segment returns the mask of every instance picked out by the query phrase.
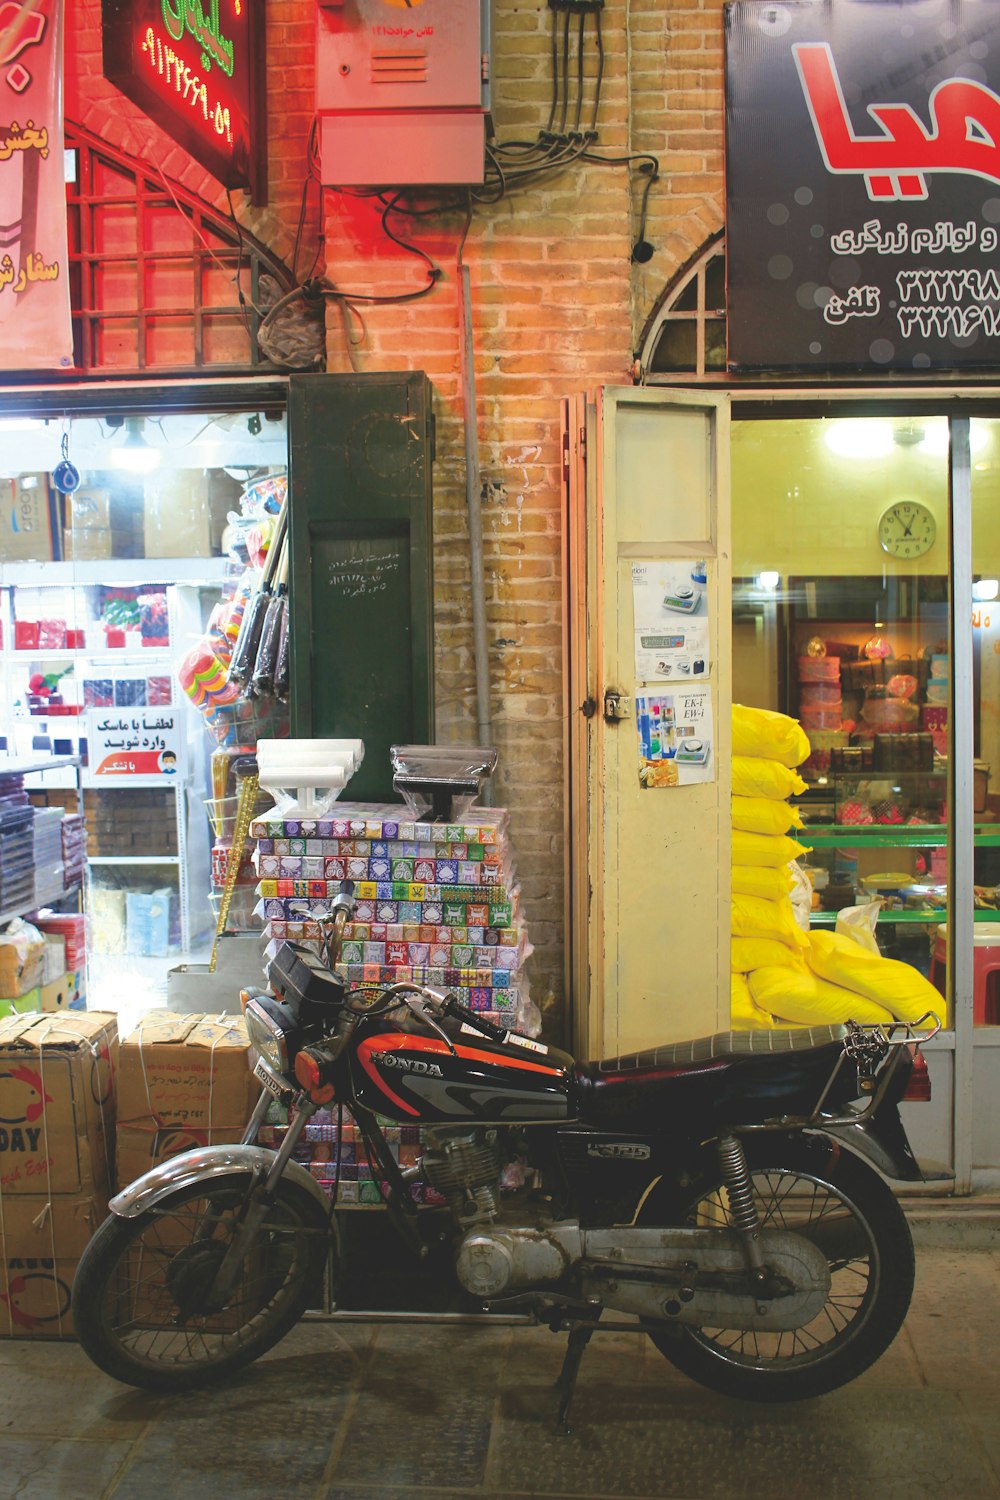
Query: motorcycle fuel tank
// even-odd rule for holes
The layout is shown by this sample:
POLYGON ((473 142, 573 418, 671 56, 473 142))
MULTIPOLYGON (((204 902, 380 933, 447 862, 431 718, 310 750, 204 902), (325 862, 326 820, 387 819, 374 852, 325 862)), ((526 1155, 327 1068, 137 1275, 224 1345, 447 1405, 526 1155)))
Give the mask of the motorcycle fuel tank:
POLYGON ((496 1043, 477 1037, 456 1037, 451 1047, 439 1038, 387 1030, 365 1038, 357 1046, 351 1065, 355 1101, 366 1110, 407 1123, 557 1123, 575 1116, 572 1060, 565 1054, 526 1038, 496 1043))

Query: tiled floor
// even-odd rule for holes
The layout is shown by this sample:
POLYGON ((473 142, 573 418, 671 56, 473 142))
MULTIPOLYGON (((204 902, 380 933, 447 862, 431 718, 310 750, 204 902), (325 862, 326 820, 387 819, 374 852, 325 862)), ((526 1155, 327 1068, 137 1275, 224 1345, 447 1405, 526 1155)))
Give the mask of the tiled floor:
POLYGON ((566 1340, 539 1328, 304 1323, 263 1361, 226 1387, 172 1399, 150 1397, 118 1385, 95 1370, 74 1344, 0 1343, 0 1500, 379 1500, 467 1500, 471 1497, 662 1497, 668 1500, 926 1500, 1000 1500, 1000 1251, 920 1250, 914 1303, 902 1334, 882 1360, 851 1386, 821 1399, 773 1409, 725 1400, 689 1382, 669 1366, 643 1336, 611 1334, 594 1339, 584 1358, 569 1437, 554 1430, 554 1386, 566 1340))

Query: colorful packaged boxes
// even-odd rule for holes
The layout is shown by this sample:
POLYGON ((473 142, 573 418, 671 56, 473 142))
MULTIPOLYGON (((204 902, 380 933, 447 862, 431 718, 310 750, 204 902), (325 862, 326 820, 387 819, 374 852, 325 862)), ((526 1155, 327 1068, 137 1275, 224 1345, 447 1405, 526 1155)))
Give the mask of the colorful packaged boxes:
POLYGON ((282 819, 265 815, 253 821, 249 832, 254 839, 291 838, 397 840, 430 843, 471 843, 497 845, 509 819, 505 809, 476 808, 468 821, 444 824, 422 822, 399 816, 407 810, 397 805, 340 804, 334 816, 317 819, 282 819))

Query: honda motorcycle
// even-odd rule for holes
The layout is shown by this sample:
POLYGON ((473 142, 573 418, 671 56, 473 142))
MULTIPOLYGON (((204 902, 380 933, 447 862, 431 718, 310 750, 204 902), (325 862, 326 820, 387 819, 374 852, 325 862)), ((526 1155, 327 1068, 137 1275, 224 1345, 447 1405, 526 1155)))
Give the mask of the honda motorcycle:
POLYGON ((915 1027, 848 1026, 720 1035, 593 1063, 494 1024, 448 995, 413 983, 351 990, 333 970, 341 926, 354 908, 347 881, 324 922, 323 954, 285 942, 271 963, 268 989, 241 994, 261 1096, 241 1144, 194 1149, 159 1166, 120 1192, 80 1262, 72 1299, 76 1330, 86 1352, 107 1374, 137 1386, 176 1392, 239 1370, 277 1343, 321 1297, 329 1257, 338 1264, 337 1213, 294 1152, 308 1122, 322 1108, 353 1118, 400 1236, 413 1255, 444 1262, 468 1311, 517 1312, 571 1334, 561 1381, 560 1418, 564 1424, 583 1348, 594 1331, 644 1331, 670 1363, 717 1392, 762 1401, 790 1401, 824 1393, 854 1379, 884 1352, 903 1323, 913 1286, 914 1258, 908 1223, 884 1179, 921 1179, 898 1113, 900 1100, 930 1097, 928 1076, 915 1027), (380 1127, 385 1120, 421 1127, 422 1154, 416 1167, 399 1167, 380 1127), (254 1143, 273 1098, 291 1105, 291 1121, 278 1151, 254 1143), (432 1187, 447 1207, 420 1207, 409 1190, 415 1181, 432 1187))

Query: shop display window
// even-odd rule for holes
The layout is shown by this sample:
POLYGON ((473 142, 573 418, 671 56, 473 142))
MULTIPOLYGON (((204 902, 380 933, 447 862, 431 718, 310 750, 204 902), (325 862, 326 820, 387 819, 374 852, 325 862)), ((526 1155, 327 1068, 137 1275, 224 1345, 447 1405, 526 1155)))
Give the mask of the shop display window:
MULTIPOLYGON (((790 714, 802 722, 812 750, 801 770, 807 789, 796 801, 804 826, 795 836, 810 849, 798 862, 808 881, 809 925, 833 929, 845 909, 880 903, 875 935, 881 953, 914 966, 945 993, 951 822, 948 795, 951 664, 948 535, 948 425, 946 417, 877 416, 734 422, 732 450, 732 500, 734 553, 733 700, 790 714)), ((1000 478, 1000 423, 973 423, 974 566, 979 600, 974 618, 974 770, 976 950, 990 946, 1000 911, 1000 845, 991 780, 1000 762, 1000 608, 989 606, 1000 594, 1000 533, 995 522, 1000 478)), ((997 997, 984 986, 973 1002, 976 1023, 1000 1024, 997 997)))
MULTIPOLYGON (((259 731, 281 732, 288 708, 269 698, 252 698, 227 682, 227 665, 243 609, 252 592, 287 481, 287 439, 284 412, 127 412, 116 416, 3 417, 0 491, 0 758, 70 758, 79 764, 45 770, 27 779, 36 807, 75 794, 79 777, 88 842, 83 904, 89 919, 88 1005, 107 1008, 163 1002, 167 970, 185 958, 206 958, 214 934, 226 861, 212 816, 219 779, 216 759, 252 747, 259 731)), ((233 919, 254 917, 237 904, 233 919)))

